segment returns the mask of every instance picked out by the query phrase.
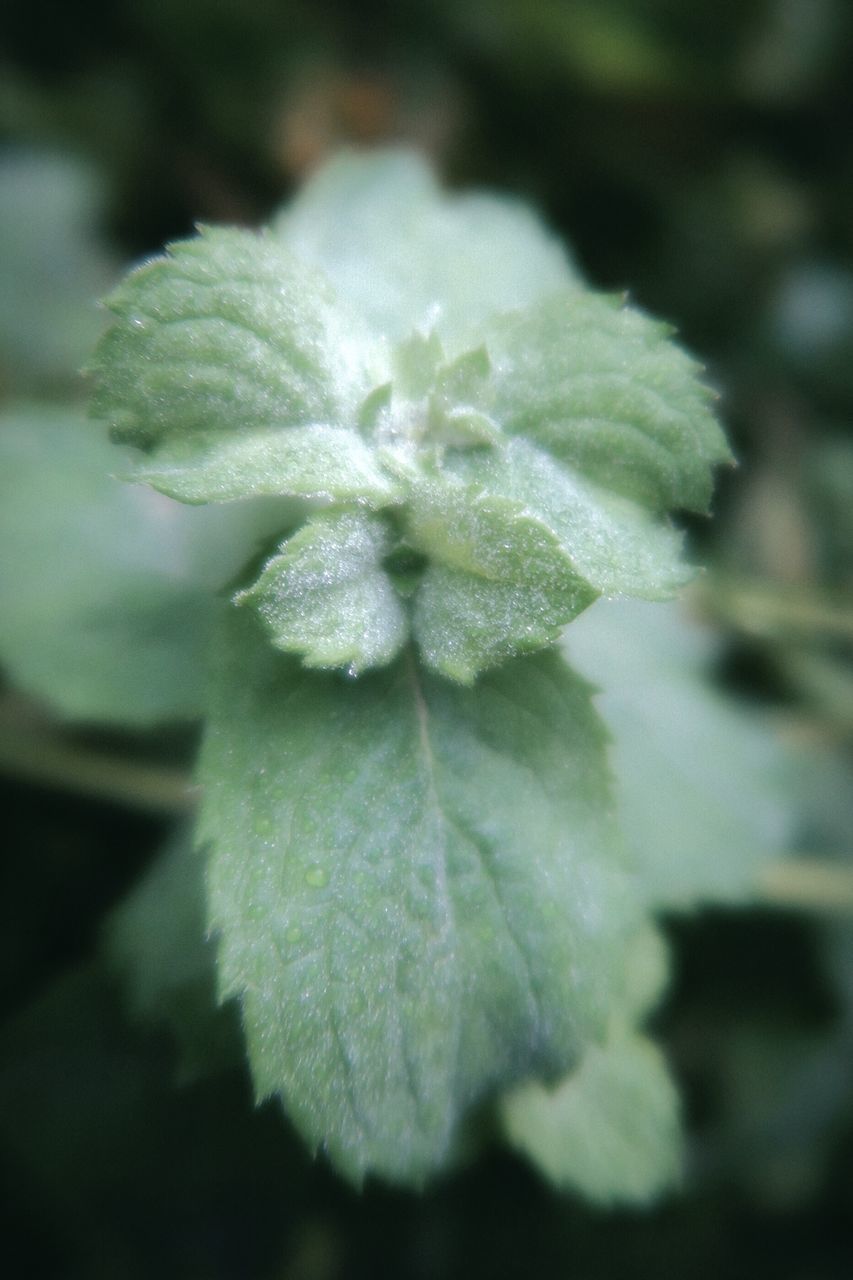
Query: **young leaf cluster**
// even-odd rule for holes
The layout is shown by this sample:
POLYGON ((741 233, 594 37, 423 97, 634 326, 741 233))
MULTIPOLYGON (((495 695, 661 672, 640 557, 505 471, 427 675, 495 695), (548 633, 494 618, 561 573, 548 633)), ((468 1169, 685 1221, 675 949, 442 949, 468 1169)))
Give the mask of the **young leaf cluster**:
MULTIPOLYGON (((238 601, 258 609, 274 645, 319 667, 342 667, 353 674, 392 662, 412 635, 425 666, 462 684, 512 656, 549 646, 567 623, 599 595, 670 596, 685 579, 679 540, 664 515, 675 508, 708 509, 712 466, 729 455, 692 361, 669 341, 669 330, 613 298, 584 291, 564 264, 526 306, 482 314, 484 300, 435 296, 421 311, 425 327, 390 336, 359 303, 330 245, 308 262, 287 242, 289 232, 300 245, 298 209, 272 233, 207 228, 132 274, 108 301, 116 319, 95 355, 94 413, 109 420, 115 436, 146 451, 139 478, 183 502, 224 502, 265 494, 306 501, 307 522, 291 531, 238 601)), ((447 201, 445 239, 459 255, 478 233, 470 212, 447 201)), ((409 161, 398 158, 373 186, 422 180, 409 161)), ((442 258, 428 218, 423 219, 428 250, 442 258)), ((411 217, 415 254, 420 223, 411 217)))

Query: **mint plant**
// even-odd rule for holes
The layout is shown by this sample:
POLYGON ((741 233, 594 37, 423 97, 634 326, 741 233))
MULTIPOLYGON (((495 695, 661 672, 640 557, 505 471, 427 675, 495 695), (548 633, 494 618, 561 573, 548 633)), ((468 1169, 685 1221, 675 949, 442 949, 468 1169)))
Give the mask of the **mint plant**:
POLYGON ((671 512, 709 509, 713 468, 731 457, 697 367, 664 326, 616 298, 589 291, 558 246, 524 208, 484 196, 445 197, 419 160, 394 154, 334 161, 263 234, 209 227, 133 272, 107 302, 114 317, 93 358, 93 413, 141 455, 130 477, 186 504, 232 504, 241 514, 229 560, 244 561, 221 598, 198 777, 203 789, 197 835, 207 861, 207 927, 217 938, 218 995, 237 998, 257 1096, 277 1095, 304 1138, 356 1182, 369 1174, 416 1186, 452 1162, 475 1108, 493 1103, 509 1139, 554 1178, 603 1199, 647 1199, 670 1181, 677 1166, 677 1102, 662 1059, 637 1028, 664 985, 666 966, 652 916, 658 902, 619 819, 632 811, 611 780, 607 732, 589 684, 558 646, 565 627, 600 597, 671 598, 690 577, 671 512))

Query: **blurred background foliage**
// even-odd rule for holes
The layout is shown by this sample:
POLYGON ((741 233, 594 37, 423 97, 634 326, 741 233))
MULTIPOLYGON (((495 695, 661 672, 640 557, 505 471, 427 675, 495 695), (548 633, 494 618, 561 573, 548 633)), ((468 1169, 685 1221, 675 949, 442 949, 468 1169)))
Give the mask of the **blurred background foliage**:
POLYGON ((844 0, 304 0, 92 0, 85 13, 59 0, 5 0, 0 28, 0 652, 9 676, 0 693, 0 785, 7 839, 0 896, 2 980, 0 1131, 5 1253, 28 1258, 28 1273, 69 1277, 251 1277, 298 1280, 393 1276, 708 1276, 841 1280, 853 1264, 853 795, 853 429, 853 8, 844 0), (272 1106, 253 1110, 227 1010, 212 1028, 197 1025, 211 978, 206 954, 168 949, 195 909, 174 817, 189 806, 184 784, 195 742, 197 648, 209 622, 209 598, 185 586, 206 581, 246 515, 175 514, 154 495, 117 500, 109 477, 122 463, 84 424, 79 371, 101 323, 94 301, 125 264, 203 221, 260 222, 339 144, 414 143, 452 184, 483 185, 529 197, 567 240, 587 278, 671 319, 707 364, 742 466, 721 480, 714 522, 691 525, 697 555, 711 567, 693 592, 692 609, 717 629, 702 666, 720 695, 771 715, 800 762, 788 785, 798 818, 787 843, 800 857, 765 883, 765 902, 737 912, 719 906, 669 922, 675 978, 654 1023, 684 1090, 689 1146, 684 1191, 647 1213, 605 1212, 551 1192, 513 1156, 490 1151, 419 1199, 375 1187, 358 1196, 306 1155, 272 1106), (171 904, 156 939, 142 922, 146 901, 171 904), (140 615, 142 633, 114 603, 121 590, 140 615))

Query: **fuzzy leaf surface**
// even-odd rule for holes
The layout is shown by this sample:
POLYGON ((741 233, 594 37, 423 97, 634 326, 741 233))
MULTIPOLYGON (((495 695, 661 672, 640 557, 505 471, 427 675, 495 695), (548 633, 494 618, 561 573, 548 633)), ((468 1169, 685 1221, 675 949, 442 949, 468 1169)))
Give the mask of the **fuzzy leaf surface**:
POLYGON ((281 495, 320 501, 356 501, 371 507, 381 507, 394 499, 394 489, 389 479, 382 472, 367 445, 354 431, 317 424, 309 426, 228 436, 209 445, 201 455, 189 462, 181 460, 180 450, 175 461, 170 462, 168 451, 159 451, 155 465, 143 465, 134 471, 131 478, 148 484, 171 497, 187 503, 230 502, 249 497, 281 495))
POLYGON ((409 659, 354 682, 305 670, 267 645, 250 613, 239 611, 229 619, 201 763, 201 838, 209 843, 210 926, 218 932, 221 993, 241 997, 251 1066, 259 1096, 276 1095, 311 1145, 324 1147, 338 1167, 357 1181, 368 1172, 415 1184, 448 1161, 459 1119, 476 1099, 534 1074, 562 1075, 606 1024, 611 995, 622 981, 625 937, 635 928, 634 908, 621 873, 610 817, 604 744, 587 688, 551 653, 516 662, 481 678, 475 692, 419 675, 409 659))
POLYGON ((480 672, 513 655, 545 647, 557 639, 561 627, 595 598, 595 591, 579 576, 553 530, 526 511, 521 502, 484 492, 478 487, 437 477, 415 488, 410 502, 408 536, 413 546, 430 560, 416 596, 413 619, 414 634, 425 662, 443 675, 469 685, 480 672))
POLYGON ((456 470, 485 491, 514 501, 554 533, 578 573, 597 594, 638 596, 653 599, 668 599, 690 578, 690 571, 681 560, 682 539, 679 533, 654 519, 638 505, 597 486, 526 441, 517 438, 502 449, 481 450, 460 455, 456 470))
POLYGON ((168 253, 135 270, 107 301, 117 320, 97 347, 92 369, 97 378, 91 411, 111 424, 115 436, 149 450, 165 446, 170 464, 192 462, 220 437, 317 424, 333 425, 351 420, 358 404, 383 371, 381 351, 346 311, 323 276, 293 257, 274 237, 235 230, 206 228, 195 238, 172 245, 168 253))
POLYGON ((680 558, 681 536, 655 521, 636 504, 600 490, 525 441, 515 440, 505 446, 460 453, 454 469, 412 489, 408 534, 412 544, 431 560, 415 604, 415 632, 426 662, 449 677, 469 683, 479 671, 511 655, 545 646, 557 639, 561 628, 601 594, 636 594, 654 598, 670 597, 689 575, 680 558))
POLYGON ((399 652, 407 636, 408 625, 402 604, 381 562, 391 549, 389 530, 381 519, 361 512, 339 511, 315 517, 282 545, 278 554, 268 561, 255 585, 236 596, 236 602, 253 604, 266 624, 274 645, 283 651, 301 653, 308 667, 345 667, 352 676, 369 667, 386 665, 399 652))
POLYGON ((525 436, 601 486, 659 511, 683 508, 706 511, 711 499, 713 465, 732 460, 726 440, 711 411, 711 395, 698 379, 700 366, 671 340, 672 329, 611 297, 585 291, 563 290, 522 310, 495 319, 483 333, 493 367, 493 413, 506 432, 525 436))

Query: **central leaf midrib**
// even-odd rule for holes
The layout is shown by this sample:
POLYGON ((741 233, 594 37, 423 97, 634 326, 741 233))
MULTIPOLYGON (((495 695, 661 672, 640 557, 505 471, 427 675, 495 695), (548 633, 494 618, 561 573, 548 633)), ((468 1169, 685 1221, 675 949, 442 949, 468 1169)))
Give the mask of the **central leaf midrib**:
MULTIPOLYGON (((457 930, 453 897, 450 890, 446 856, 448 832, 452 830, 475 852, 484 880, 488 884, 500 914, 509 941, 518 958, 524 986, 528 993, 536 1023, 541 1026, 544 1019, 540 995, 536 989, 527 953, 511 922, 507 905, 500 890, 498 877, 489 857, 486 842, 467 826, 464 822, 445 807, 440 794, 439 770, 430 736, 430 711, 419 676, 415 659, 410 648, 406 652, 406 674, 412 693, 417 721, 420 745, 426 768, 430 798, 441 834, 440 883, 449 934, 456 934, 457 930)), ((457 1024, 457 1050, 461 1049, 462 1038, 461 1027, 457 1024)))
MULTIPOLYGON (((430 798, 436 821, 436 829, 440 836, 439 851, 435 857, 436 873, 436 882, 444 910, 445 936, 452 940, 448 948, 451 953, 456 952, 455 940, 458 934, 455 909, 449 886, 447 859, 447 821, 438 791, 436 763, 429 732, 430 713, 418 672, 417 660, 411 644, 406 647, 404 660, 406 681, 411 691, 414 706, 421 752, 424 762, 430 798)), ((458 1001, 452 1035, 455 1041, 453 1056, 453 1073, 454 1093, 458 1094, 458 1082, 460 1075, 460 1059, 462 1044, 462 1030, 458 1001)))

